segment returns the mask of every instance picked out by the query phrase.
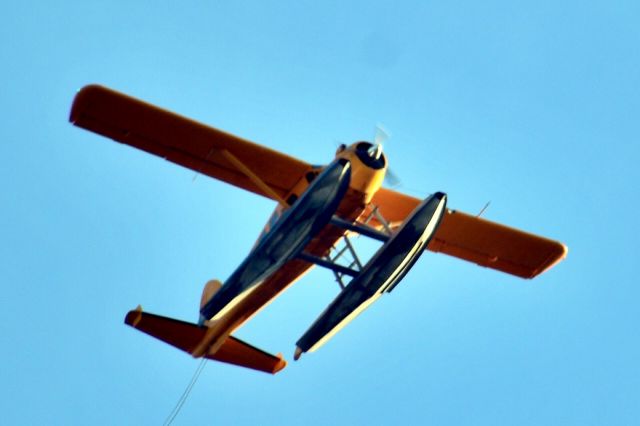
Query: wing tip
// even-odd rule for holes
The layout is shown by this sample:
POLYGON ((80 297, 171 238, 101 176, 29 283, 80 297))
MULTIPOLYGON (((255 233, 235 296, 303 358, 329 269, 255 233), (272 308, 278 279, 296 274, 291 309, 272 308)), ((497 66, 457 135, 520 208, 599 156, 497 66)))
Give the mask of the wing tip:
POLYGON ((567 257, 569 251, 568 246, 563 243, 554 240, 555 246, 553 252, 549 256, 548 260, 545 262, 528 277, 526 278, 532 279, 541 274, 549 270, 562 261, 567 257))
POLYGON ((137 327, 142 318, 143 310, 141 305, 138 305, 136 308, 128 312, 125 317, 124 322, 125 324, 129 325, 134 328, 138 328, 137 327))
POLYGON ((278 361, 274 366, 272 371, 271 374, 275 374, 279 372, 284 369, 287 365, 287 362, 283 357, 282 353, 279 353, 275 356, 279 359, 278 361))
POLYGON ((103 92, 108 89, 101 85, 91 83, 93 84, 88 84, 80 88, 77 92, 74 98, 69 116, 69 120, 72 124, 76 125, 83 111, 86 107, 87 103, 98 93, 103 92))

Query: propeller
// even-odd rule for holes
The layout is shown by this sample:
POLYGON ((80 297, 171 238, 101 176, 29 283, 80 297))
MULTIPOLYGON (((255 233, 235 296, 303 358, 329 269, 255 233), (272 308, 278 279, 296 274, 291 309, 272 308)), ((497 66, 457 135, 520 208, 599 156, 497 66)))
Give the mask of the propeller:
MULTIPOLYGON (((372 148, 381 153, 383 145, 391 138, 390 134, 381 124, 377 124, 375 128, 375 134, 372 148)), ((391 168, 387 167, 387 170, 385 176, 385 183, 391 187, 396 187, 401 185, 401 181, 399 177, 391 168)))
MULTIPOLYGON (((383 152, 383 146, 391 137, 390 133, 380 124, 376 124, 374 137, 371 146, 367 150, 368 156, 375 161, 379 160, 383 152)), ((393 170, 388 167, 387 168, 384 180, 386 184, 390 187, 394 188, 399 186, 402 184, 401 180, 393 170)), ((339 149, 346 146, 345 144, 335 139, 334 142, 339 149)))
POLYGON ((375 134, 373 144, 382 146, 390 137, 390 135, 384 128, 381 124, 377 124, 375 127, 375 134))
POLYGON ((388 168, 387 169, 384 180, 391 188, 395 188, 401 185, 402 183, 400 179, 397 175, 398 174, 394 173, 392 169, 388 168))

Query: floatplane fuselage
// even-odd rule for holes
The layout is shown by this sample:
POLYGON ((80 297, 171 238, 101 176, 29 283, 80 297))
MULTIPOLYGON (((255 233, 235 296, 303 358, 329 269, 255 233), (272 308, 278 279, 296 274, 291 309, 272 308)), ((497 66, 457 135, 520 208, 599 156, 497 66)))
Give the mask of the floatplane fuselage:
POLYGON ((197 357, 204 357, 272 373, 279 371, 287 364, 281 355, 271 355, 234 337, 232 333, 316 264, 330 269, 342 288, 340 293, 296 343, 294 358, 319 347, 384 293, 392 291, 426 249, 447 254, 524 278, 533 278, 564 258, 568 249, 561 243, 446 208, 447 195, 437 192, 421 200, 382 187, 387 167, 387 160, 380 144, 363 142, 340 146, 332 162, 322 167, 312 165, 103 87, 92 85, 81 89, 74 101, 69 121, 76 125, 140 149, 201 173, 274 200, 278 205, 248 256, 225 281, 211 280, 203 288, 200 307, 200 320, 194 324, 144 312, 139 308, 126 314, 125 323, 197 357), (348 238, 353 232, 381 241, 382 245, 368 261, 360 261, 348 238), (348 265, 338 262, 347 249, 354 260, 348 265), (344 247, 338 251, 338 242, 344 242, 344 247))

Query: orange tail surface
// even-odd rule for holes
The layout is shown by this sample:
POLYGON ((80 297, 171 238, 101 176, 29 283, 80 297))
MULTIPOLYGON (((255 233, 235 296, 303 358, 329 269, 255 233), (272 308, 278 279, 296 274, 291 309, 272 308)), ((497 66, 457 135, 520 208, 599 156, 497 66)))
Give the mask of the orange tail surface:
MULTIPOLYGON (((205 336, 207 328, 190 323, 170 318, 144 312, 140 309, 129 311, 125 318, 125 323, 149 335, 167 343, 190 354, 198 345, 205 336)), ((286 362, 281 355, 275 356, 261 350, 230 335, 215 353, 205 355, 206 358, 215 360, 273 374, 281 370, 286 366, 286 362)))

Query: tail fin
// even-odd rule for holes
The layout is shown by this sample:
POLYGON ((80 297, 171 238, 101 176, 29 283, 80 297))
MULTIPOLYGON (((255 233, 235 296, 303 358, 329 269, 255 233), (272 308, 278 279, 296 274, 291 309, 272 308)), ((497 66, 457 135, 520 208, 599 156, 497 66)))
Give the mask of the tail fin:
MULTIPOLYGON (((207 329, 190 323, 165 317, 144 312, 140 308, 130 311, 125 318, 125 323, 141 331, 188 353, 192 352, 204 337, 207 329)), ((204 355, 207 358, 273 374, 281 370, 287 365, 281 354, 275 356, 265 352, 230 335, 224 342, 218 351, 213 354, 204 355)))

